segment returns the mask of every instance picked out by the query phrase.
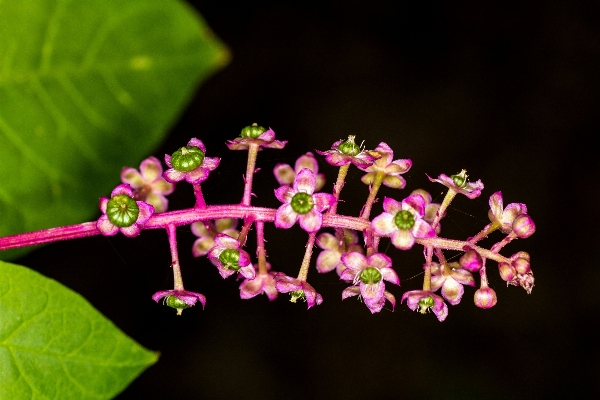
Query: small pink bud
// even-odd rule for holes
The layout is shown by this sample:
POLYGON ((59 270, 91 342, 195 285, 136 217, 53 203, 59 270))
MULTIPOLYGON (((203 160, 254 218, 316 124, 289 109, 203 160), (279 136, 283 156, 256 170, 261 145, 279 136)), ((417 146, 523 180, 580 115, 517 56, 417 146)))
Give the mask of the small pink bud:
POLYGON ((512 264, 517 272, 517 273, 521 274, 525 274, 530 271, 530 263, 528 259, 524 258, 515 258, 517 259, 513 260, 512 264))
POLYGON ((499 273, 501 277, 504 281, 509 282, 514 280, 516 276, 516 268, 511 265, 507 263, 500 263, 498 266, 499 269, 499 273))
POLYGON ((459 262, 462 268, 471 272, 478 272, 482 268, 483 262, 482 257, 474 250, 469 250, 460 258, 459 262))
POLYGON ((535 232, 536 228, 534 223, 531 217, 526 214, 522 214, 516 218, 513 222, 513 230, 516 235, 520 238, 526 238, 530 236, 535 232))
POLYGON ((484 287, 479 289, 475 293, 474 298, 474 302, 476 306, 483 309, 487 309, 492 307, 496 305, 497 301, 497 297, 495 291, 488 287, 484 287))

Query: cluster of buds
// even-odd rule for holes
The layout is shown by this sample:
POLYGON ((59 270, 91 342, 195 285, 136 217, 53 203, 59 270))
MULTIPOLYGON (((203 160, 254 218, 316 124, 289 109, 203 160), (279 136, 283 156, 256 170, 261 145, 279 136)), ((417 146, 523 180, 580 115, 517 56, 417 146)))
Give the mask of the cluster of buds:
POLYGON ((337 141, 326 151, 315 151, 329 164, 340 169, 331 193, 319 191, 325 187, 325 176, 320 172, 316 157, 310 152, 301 156, 294 165, 279 164, 272 170, 279 185, 273 194, 282 204, 276 209, 253 206, 251 200, 257 155, 260 149, 282 149, 288 142, 276 140, 274 131, 254 124, 243 129, 240 136, 226 143, 229 149, 248 151, 248 160, 244 182, 244 192, 240 204, 206 205, 201 185, 219 165, 221 159, 206 156, 206 148, 200 139, 194 138, 170 155, 165 155, 166 172, 158 159, 151 157, 142 162, 139 169, 124 168, 121 174, 122 183, 113 190, 110 198, 100 198, 101 217, 95 222, 0 238, 0 250, 97 234, 136 236, 144 229, 166 229, 168 236, 174 282, 174 289, 157 291, 152 298, 176 309, 178 314, 199 302, 205 307, 205 295, 184 289, 178 253, 176 228, 187 224, 198 238, 190 249, 195 257, 207 257, 224 279, 234 275, 243 280, 239 286, 241 299, 249 299, 264 293, 270 301, 276 299, 280 293, 289 293, 292 302, 305 301, 308 308, 322 304, 323 298, 307 280, 315 245, 322 250, 316 259, 316 269, 320 274, 335 271, 341 280, 350 284, 341 292, 342 300, 357 295, 372 313, 381 312, 387 300, 393 310, 396 304, 395 296, 385 288, 385 282, 400 286, 400 279, 392 267, 393 259, 379 251, 381 238, 389 238, 390 243, 399 250, 409 250, 416 246, 423 246, 424 268, 422 289, 405 292, 401 299, 410 309, 424 313, 432 311, 441 322, 448 316, 448 304, 457 305, 463 298, 466 286, 477 286, 475 274, 479 273, 479 289, 473 294, 475 306, 486 309, 497 304, 497 294, 488 284, 486 262, 490 260, 497 263, 500 277, 510 285, 521 286, 530 294, 534 285, 529 253, 521 251, 506 258, 499 251, 512 240, 530 237, 536 230, 525 204, 513 203, 504 207, 501 192, 496 192, 490 198, 489 223, 479 232, 465 240, 441 238, 441 221, 455 196, 460 194, 472 199, 479 197, 483 189, 482 181, 470 182, 465 171, 449 176, 443 174, 428 180, 444 185, 448 191, 441 203, 434 203, 430 194, 420 188, 403 198, 383 197, 383 212, 371 219, 372 208, 382 185, 401 190, 407 185, 402 175, 413 166, 410 159, 394 159, 393 150, 383 141, 371 151, 357 145, 353 136, 337 141), (278 229, 291 229, 297 224, 308 236, 303 260, 295 277, 271 270, 265 247, 264 223, 273 223, 278 229), (337 214, 337 205, 351 164, 365 172, 361 179, 369 188, 366 201, 358 217, 337 214), (183 181, 193 185, 195 200, 194 208, 168 212, 167 196, 173 192, 177 183, 183 181), (488 249, 478 246, 479 241, 500 230, 504 237, 488 249), (252 227, 256 237, 256 259, 245 249, 252 227), (449 262, 443 253, 448 250, 461 251, 460 261, 449 262))

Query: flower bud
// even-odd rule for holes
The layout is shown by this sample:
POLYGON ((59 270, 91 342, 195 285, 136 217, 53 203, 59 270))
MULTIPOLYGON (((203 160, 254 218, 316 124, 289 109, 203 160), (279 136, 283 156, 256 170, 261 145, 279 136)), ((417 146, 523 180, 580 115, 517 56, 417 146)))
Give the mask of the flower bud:
POLYGON ((531 217, 526 214, 520 214, 513 222, 512 228, 515 234, 520 238, 526 238, 530 236, 535 232, 536 228, 534 223, 531 217))
POLYGON ((515 268, 511 265, 507 263, 499 263, 498 267, 499 269, 499 273, 501 277, 504 281, 509 282, 514 280, 516 276, 516 272, 515 268))
POLYGON ((459 263, 463 269, 472 272, 478 272, 482 268, 483 264, 483 259, 476 250, 469 250, 460 258, 459 263))
POLYGON ((521 274, 525 274, 530 271, 531 268, 529 259, 521 257, 514 259, 512 263, 517 273, 521 274))
POLYGON ((488 287, 482 287, 475 292, 474 299, 475 305, 483 309, 487 309, 492 307, 496 305, 497 301, 497 297, 495 291, 488 287))

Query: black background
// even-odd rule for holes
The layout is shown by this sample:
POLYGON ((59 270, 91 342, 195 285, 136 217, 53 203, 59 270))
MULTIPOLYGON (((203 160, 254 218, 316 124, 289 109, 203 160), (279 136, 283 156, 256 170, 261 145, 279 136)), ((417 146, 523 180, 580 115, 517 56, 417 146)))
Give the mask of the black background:
MULTIPOLYGON (((485 226, 489 195, 501 189, 506 203, 524 202, 538 227, 532 238, 511 243, 502 254, 529 251, 537 285, 530 296, 522 288, 506 286, 492 266, 488 275, 499 299, 496 307, 483 311, 472 305, 473 288, 467 288, 462 303, 451 307, 446 322, 411 312, 403 303, 373 316, 357 299, 340 300, 345 285, 334 274, 320 275, 312 268, 308 280, 325 298, 324 304, 307 311, 304 303, 290 304, 284 294, 270 304, 265 296, 241 301, 235 277, 224 281, 207 259, 194 259, 188 250, 195 239, 187 226, 178 230, 185 288, 207 295, 207 309, 195 307, 177 317, 172 309, 154 303, 149 296, 172 285, 166 233, 146 230, 136 239, 96 237, 49 245, 17 261, 56 279, 80 293, 124 331, 149 349, 161 351, 161 358, 117 398, 121 399, 190 398, 472 399, 581 398, 600 394, 597 337, 599 267, 597 259, 598 161, 592 138, 598 134, 599 4, 554 1, 509 5, 497 2, 462 4, 373 0, 369 1, 273 2, 199 2, 195 6, 232 52, 231 64, 203 85, 156 155, 159 159, 196 136, 206 144, 209 156, 221 157, 221 165, 202 186, 208 204, 240 202, 242 194, 246 152, 228 152, 224 142, 237 136, 241 128, 254 122, 273 128, 280 139, 291 141, 284 150, 265 150, 259 154, 253 204, 274 207, 279 204, 271 192, 277 185, 270 171, 277 162, 293 163, 303 152, 328 149, 334 141, 353 134, 370 149, 385 140, 394 150, 396 158, 411 158, 413 162, 404 191, 383 188, 379 195, 402 199, 415 188, 426 188, 440 201, 444 187, 429 182, 424 175, 453 174, 466 167, 472 179, 482 179, 486 188, 479 199, 457 198, 443 222, 443 235, 464 239, 485 226)), ((297 227, 281 232, 267 226, 267 250, 274 270, 296 275, 307 236, 297 227)), ((421 249, 400 253, 384 239, 382 247, 392 257, 403 286, 390 288, 399 302, 402 292, 422 287, 421 249)), ((368 194, 357 169, 351 168, 339 212, 357 216, 368 194)), ((193 206, 192 190, 182 183, 171 199, 171 210, 193 206)), ((320 167, 327 175, 329 189, 338 171, 321 160, 320 167)), ((379 202, 372 215, 382 211, 379 202)))

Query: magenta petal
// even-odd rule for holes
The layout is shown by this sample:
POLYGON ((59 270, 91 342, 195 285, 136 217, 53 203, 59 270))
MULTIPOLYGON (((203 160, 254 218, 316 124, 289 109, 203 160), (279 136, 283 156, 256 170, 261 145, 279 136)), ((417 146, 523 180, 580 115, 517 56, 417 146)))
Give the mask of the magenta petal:
POLYGON ((366 284, 361 281, 359 285, 363 299, 364 299, 365 303, 372 302, 380 302, 383 296, 383 293, 385 289, 385 284, 380 280, 379 282, 371 284, 366 284))
POLYGON ((240 249, 239 252, 239 256, 238 265, 241 267, 245 267, 251 264, 251 259, 249 255, 246 251, 240 249))
POLYGON ((323 218, 322 214, 318 212, 313 208, 312 210, 305 214, 298 215, 299 224, 301 228, 305 230, 306 232, 310 233, 318 231, 321 227, 323 218))
POLYGON ((264 132, 257 138, 266 142, 272 142, 276 137, 275 132, 270 128, 264 132))
POLYGON ((398 228, 394 221, 394 215, 389 213, 385 212, 374 218, 371 223, 371 227, 375 234, 382 236, 390 236, 394 231, 398 229, 398 228))
POLYGON ((136 204, 138 205, 139 211, 138 217, 136 223, 136 224, 140 224, 143 225, 153 214, 155 210, 153 206, 145 202, 137 201, 136 204))
POLYGON ((333 195, 326 193, 318 193, 313 195, 314 205, 315 208, 318 212, 322 212, 327 209, 331 207, 336 201, 335 197, 333 195))
POLYGON ((178 171, 173 168, 169 169, 163 173, 163 177, 169 182, 173 183, 178 182, 184 179, 186 175, 186 173, 178 171))
POLYGON ((106 214, 107 206, 109 199, 105 197, 101 197, 99 201, 99 207, 102 213, 105 214, 106 214))
POLYGON ((385 176, 382 182, 385 186, 396 189, 402 189, 406 186, 406 182, 405 179, 399 176, 394 176, 388 175, 386 176, 385 176))
POLYGON ((113 236, 117 234, 119 230, 119 228, 111 223, 106 215, 102 215, 97 222, 96 226, 99 231, 105 236, 113 236))
POLYGON ((274 223, 277 228, 287 229, 294 225, 298 218, 298 214, 293 210, 292 206, 288 202, 279 207, 277 211, 275 216, 274 223))
POLYGON ((290 203, 292 199, 295 194, 294 190, 288 186, 282 186, 277 189, 276 188, 274 192, 276 198, 283 203, 290 203))
POLYGON ((141 162, 140 167, 140 172, 146 182, 150 183, 155 181, 161 177, 163 170, 161 162, 155 157, 151 156, 141 162))
POLYGON ((342 263, 356 275, 359 272, 369 267, 366 257, 362 254, 358 252, 350 252, 342 255, 341 258, 342 263))
POLYGON ((209 170, 202 165, 197 168, 191 171, 184 173, 185 175, 185 179, 188 183, 193 184, 197 184, 201 183, 207 179, 209 175, 209 170))
POLYGON ((134 168, 126 167, 122 169, 120 176, 122 182, 128 184, 135 189, 142 187, 144 185, 144 181, 141 174, 134 168))
POLYGON ((199 148, 204 153, 206 153, 206 149, 202 141, 196 138, 193 138, 188 142, 188 146, 194 146, 199 148))
POLYGON ((449 303, 453 305, 457 305, 460 301, 464 293, 464 287, 455 280, 451 278, 447 278, 445 281, 441 292, 443 296, 449 303))
POLYGON ((342 153, 335 151, 329 153, 326 157, 326 161, 331 165, 336 166, 341 166, 349 164, 351 162, 352 158, 342 153))
POLYGON ((340 254, 338 251, 330 250, 323 250, 319 255, 316 262, 316 265, 318 272, 323 273, 329 272, 336 268, 340 261, 340 254))
POLYGON ((355 296, 360 294, 360 288, 356 286, 351 286, 343 290, 342 295, 342 300, 343 300, 349 297, 355 296))
POLYGON ((390 214, 394 215, 396 214, 403 209, 401 203, 397 201, 392 198, 386 197, 384 197, 383 206, 384 211, 390 214))
POLYGON ((316 184, 315 174, 310 170, 305 168, 296 174, 296 178, 293 185, 294 192, 296 193, 300 192, 305 193, 312 195, 316 184))
POLYGON ((300 171, 304 168, 308 168, 316 174, 318 173, 318 164, 316 159, 312 153, 308 152, 298 158, 295 164, 295 171, 300 171))
POLYGON ((400 280, 398 276, 395 271, 391 268, 383 268, 379 270, 382 275, 383 279, 391 283, 398 285, 400 285, 400 280))
POLYGON ((415 219, 415 225, 411 229, 411 233, 417 238, 430 238, 436 236, 435 230, 425 221, 421 219, 415 219))
POLYGON ((232 249, 236 250, 239 249, 240 245, 239 241, 228 235, 221 233, 214 238, 214 240, 217 245, 217 246, 224 247, 228 249, 232 249))
POLYGON ((291 185, 294 180, 295 176, 295 172, 290 165, 280 163, 275 166, 273 172, 275 177, 277 181, 280 185, 291 185))
POLYGON ((134 197, 133 191, 130 186, 129 184, 121 184, 117 186, 116 186, 111 193, 111 197, 113 197, 117 195, 125 195, 130 197, 134 197))
POLYGON ((394 160, 392 163, 397 165, 400 166, 402 173, 406 172, 411 168, 412 164, 412 160, 408 159, 397 159, 399 160, 394 160))
POLYGON ((391 258, 384 254, 380 253, 376 253, 372 255, 367 259, 368 266, 376 268, 379 269, 387 268, 391 267, 392 263, 392 262, 391 258))
POLYGON ((411 195, 406 198, 402 201, 403 209, 406 209, 406 206, 409 206, 411 208, 421 216, 425 215, 425 205, 426 207, 425 199, 419 194, 414 194, 416 195, 411 195))
POLYGON ((138 224, 134 222, 134 224, 128 227, 124 227, 120 228, 121 232, 126 236, 129 237, 133 237, 138 236, 141 230, 138 224))
POLYGON ((340 280, 350 282, 354 281, 355 278, 358 272, 359 271, 355 271, 349 268, 345 268, 340 275, 340 280))
POLYGON ((437 291, 443 285, 446 280, 446 276, 442 275, 433 275, 430 281, 431 291, 437 291))
POLYGON ((398 229, 392 234, 391 239, 392 244, 397 248, 401 250, 408 250, 412 248, 414 244, 414 237, 410 231, 398 229))
POLYGON ((241 275, 247 279, 253 280, 256 276, 256 271, 252 265, 247 265, 247 266, 240 268, 239 273, 241 275))
POLYGON ((496 219, 501 219, 502 214, 503 210, 503 199, 502 194, 499 190, 498 192, 493 193, 489 200, 489 205, 492 213, 496 219))
POLYGON ((396 303, 395 296, 389 292, 388 291, 384 291, 384 295, 387 300, 392 304, 392 311, 395 307, 396 303))
POLYGON ((301 290, 302 289, 301 282, 297 279, 283 275, 279 275, 276 279, 276 287, 279 293, 286 293, 294 291, 301 290))

